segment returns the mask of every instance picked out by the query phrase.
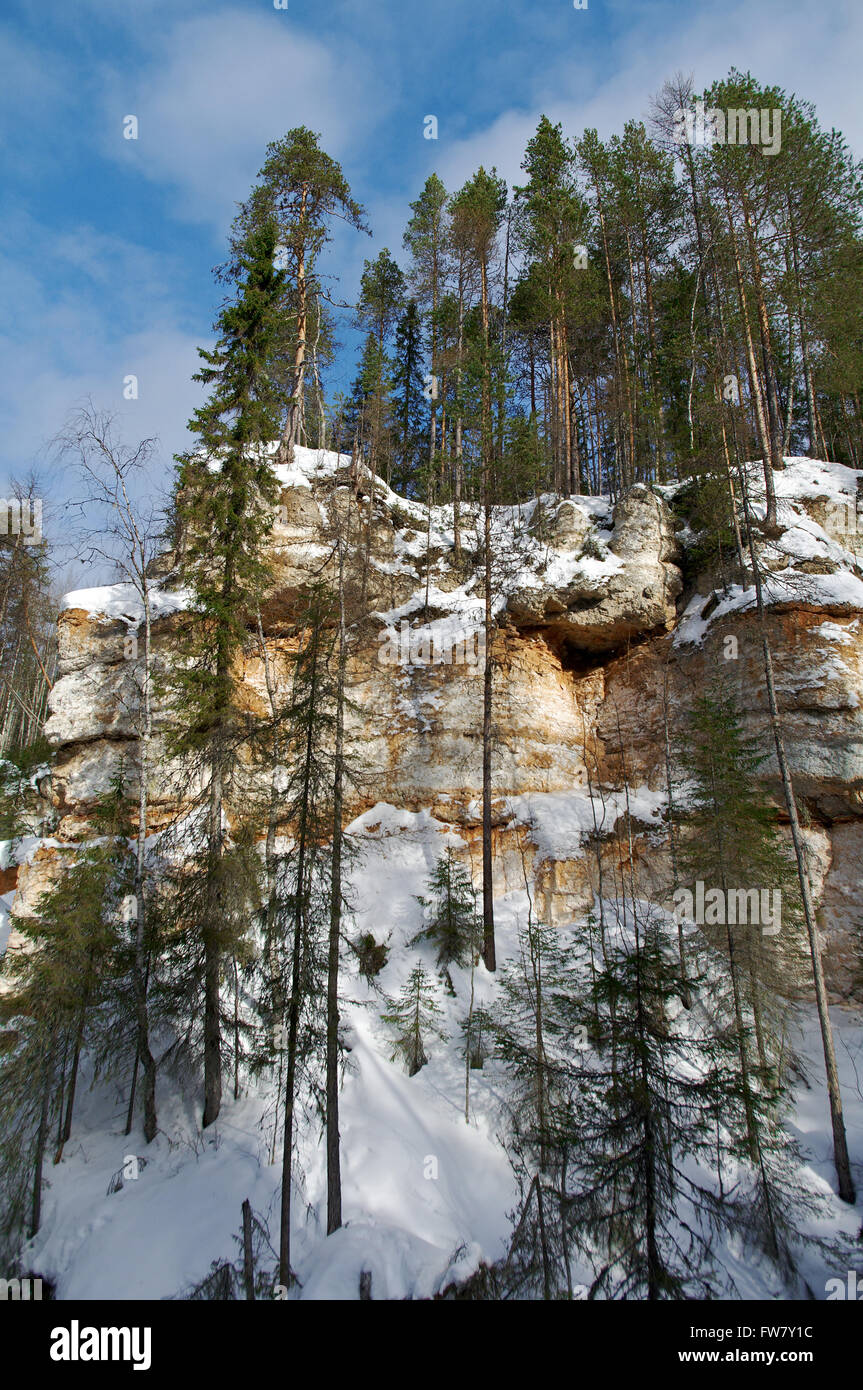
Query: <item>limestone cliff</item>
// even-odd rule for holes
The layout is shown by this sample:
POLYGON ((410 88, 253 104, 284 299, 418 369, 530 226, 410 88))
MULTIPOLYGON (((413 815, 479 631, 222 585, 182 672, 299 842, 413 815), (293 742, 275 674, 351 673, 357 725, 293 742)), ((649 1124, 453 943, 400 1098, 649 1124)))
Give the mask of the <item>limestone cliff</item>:
MULTIPOLYGON (((525 871, 534 879, 540 908, 558 922, 587 908, 597 887, 600 858, 585 843, 596 828, 602 855, 615 852, 610 835, 624 807, 624 779, 638 833, 632 845, 638 881, 644 893, 667 894, 665 728, 678 725, 694 695, 720 677, 734 686, 751 732, 771 748, 753 592, 718 588, 716 572, 699 572, 697 543, 674 487, 653 491, 639 484, 619 499, 550 497, 495 511, 494 846, 498 893, 523 886, 525 871)), ((482 680, 476 653, 482 604, 477 515, 462 508, 460 557, 455 554, 452 507, 426 510, 378 484, 373 502, 362 485, 356 497, 344 458, 297 449, 293 467, 279 469, 284 491, 273 535, 277 580, 263 613, 268 654, 276 673, 287 668, 290 622, 315 575, 333 571, 328 531, 334 515, 354 508, 357 564, 368 554, 367 599, 350 648, 348 738, 364 769, 348 810, 370 832, 381 804, 432 815, 443 829, 457 829, 479 872, 482 680)), ((863 917, 863 894, 856 869, 863 844, 863 648, 860 630, 863 588, 857 562, 856 498, 859 474, 840 465, 790 459, 777 479, 781 533, 762 544, 762 561, 769 571, 769 623, 789 759, 807 814, 811 873, 819 896, 833 997, 847 998, 854 988, 853 943, 863 917)), ((127 641, 142 616, 132 592, 121 585, 69 595, 59 621, 59 677, 52 692, 46 732, 56 751, 44 842, 31 848, 19 878, 13 916, 28 913, 66 846, 86 833, 88 812, 122 762, 134 778, 140 671, 127 641)), ((170 661, 172 636, 186 597, 172 584, 174 557, 165 556, 159 568, 154 637, 157 665, 170 661)), ((164 756, 155 758, 151 792, 154 829, 176 818, 193 792, 164 756)), ((250 712, 263 714, 267 705, 263 662, 252 633, 242 675, 250 712)), ((763 776, 775 786, 776 763, 767 758, 763 776)))

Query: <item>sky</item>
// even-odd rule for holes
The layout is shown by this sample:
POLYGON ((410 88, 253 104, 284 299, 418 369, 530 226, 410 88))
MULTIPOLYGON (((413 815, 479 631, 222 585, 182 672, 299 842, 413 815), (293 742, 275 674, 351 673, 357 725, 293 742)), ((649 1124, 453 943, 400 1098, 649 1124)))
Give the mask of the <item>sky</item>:
MULTIPOLYGON (((157 436, 162 479, 169 483, 173 454, 190 442, 185 426, 202 390, 190 379, 198 364, 196 347, 209 344, 222 292, 213 279, 236 203, 248 194, 268 145, 296 125, 308 125, 341 164, 355 197, 366 207, 373 237, 342 227, 326 252, 325 271, 339 278, 338 297, 353 300, 364 260, 386 246, 398 257, 409 204, 434 170, 453 191, 482 163, 517 183, 525 145, 544 112, 573 136, 594 125, 604 137, 648 113, 650 98, 674 72, 692 73, 697 91, 735 66, 815 103, 823 126, 841 129, 859 158, 863 153, 863 120, 858 95, 863 33, 861 0, 588 0, 584 10, 565 0, 287 0, 286 9, 269 0, 72 0, 4 0, 0 34, 0 299, 0 489, 35 469, 56 529, 71 482, 50 443, 72 411, 86 399, 115 414, 127 442, 157 436), (437 116, 437 140, 424 138, 428 115, 437 116), (137 377, 137 398, 124 399, 124 382, 137 377), (137 139, 124 138, 128 115, 137 118, 137 139)), ((327 384, 331 391, 349 389, 354 361, 345 350, 327 384)))

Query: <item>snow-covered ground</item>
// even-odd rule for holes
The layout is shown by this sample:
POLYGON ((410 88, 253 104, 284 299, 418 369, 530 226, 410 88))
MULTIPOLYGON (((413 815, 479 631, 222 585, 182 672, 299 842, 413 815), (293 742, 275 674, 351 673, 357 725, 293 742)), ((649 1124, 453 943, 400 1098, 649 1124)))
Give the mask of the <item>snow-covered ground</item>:
MULTIPOLYGON (((341 1099, 344 1229, 327 1240, 325 1155, 318 1124, 304 1125, 300 1138, 300 1181, 294 1205, 293 1258, 304 1298, 356 1298, 361 1270, 371 1270, 374 1298, 426 1297, 505 1253, 518 1192, 500 1138, 505 1119, 506 1075, 498 1062, 471 1073, 471 1123, 464 1120, 464 1071, 458 1022, 466 1011, 470 972, 452 968, 455 999, 440 991, 446 1040, 430 1040, 428 1064, 411 1079, 392 1057, 392 1034, 381 1018, 383 999, 350 968, 342 975, 343 1014, 350 1050, 341 1099)), ((147 1148, 138 1129, 124 1139, 126 1085, 102 1083, 81 1093, 72 1137, 58 1166, 47 1165, 43 1229, 24 1256, 28 1266, 56 1279, 60 1299, 156 1299, 179 1295, 206 1276, 214 1260, 236 1260, 242 1201, 247 1197, 277 1244, 280 1160, 273 1163, 274 1086, 254 1084, 235 1103, 228 1093, 217 1125, 201 1134, 199 1099, 185 1101, 165 1077, 159 1086, 160 1134, 147 1148), (108 1196, 110 1179, 135 1155, 147 1159, 136 1177, 108 1196)), ((390 945, 389 961, 376 982, 389 998, 398 994, 419 954, 434 973, 432 948, 409 944, 422 920, 417 899, 441 850, 459 842, 427 813, 416 814, 382 805, 368 812, 351 827, 361 853, 351 875, 357 927, 390 945)), ((801 1052, 810 1059, 810 1083, 797 1086, 794 1128, 806 1155, 805 1184, 828 1201, 818 1233, 854 1238, 862 1216, 834 1198, 829 1118, 815 1019, 807 1013, 801 1052)), ((863 1018, 837 1009, 834 1015, 851 1153, 863 1155, 863 1018)), ((783 1297, 775 1273, 733 1245, 724 1254, 741 1297, 783 1297)), ((510 893, 496 903, 499 965, 514 955, 528 906, 525 893, 510 893)), ((825 1280, 837 1271, 806 1255, 801 1270, 817 1298, 825 1297, 825 1280)), ((474 978, 478 1005, 492 1002, 496 981, 480 965, 474 978)))
MULTIPOLYGON (((409 945, 422 920, 417 898, 445 844, 458 842, 429 814, 379 805, 356 821, 351 831, 362 853, 351 874, 355 933, 370 932, 391 951, 374 989, 344 960, 342 1017, 350 1047, 340 1104, 344 1229, 326 1239, 326 1160, 318 1122, 301 1126, 292 1254, 302 1298, 357 1298, 360 1270, 371 1270, 375 1298, 427 1297, 506 1251, 518 1190, 501 1139, 506 1122, 506 1073, 496 1062, 471 1073, 471 1123, 464 1120, 464 1069, 459 1028, 471 987, 467 970, 451 969, 455 997, 440 993, 446 1039, 430 1041, 428 1064, 412 1079, 392 1056, 392 1034, 380 1015, 403 986, 418 955, 435 974, 432 947, 409 945)), ((164 1075, 159 1084, 160 1134, 146 1149, 139 1129, 124 1139, 127 1080, 81 1088, 72 1136, 58 1165, 47 1164, 43 1228, 24 1256, 27 1266, 55 1280, 60 1299, 124 1299, 181 1296, 219 1260, 234 1259, 245 1197, 277 1243, 280 1161, 273 1162, 275 1086, 265 1081, 245 1085, 238 1102, 227 1092, 217 1124, 200 1133, 200 1097, 184 1098, 164 1075), (110 1180, 135 1154, 147 1161, 110 1196, 110 1180)), ((814 593, 835 606, 863 607, 863 583, 853 571, 856 557, 811 517, 804 504, 818 502, 855 516, 857 473, 841 466, 793 459, 776 480, 782 534, 768 556, 771 601, 814 593), (822 574, 794 569, 799 562, 824 561, 822 574)), ((856 1238, 863 1216, 863 1196, 853 1210, 833 1196, 832 1142, 817 1020, 809 1008, 803 1012, 800 1049, 808 1079, 795 1086, 793 1129, 804 1153, 803 1183, 826 1203, 816 1231, 844 1242, 856 1238)), ((549 574, 549 548, 530 529, 538 502, 496 510, 495 520, 516 556, 507 584, 527 588, 539 582, 565 583, 586 566, 595 577, 612 572, 621 562, 605 549, 612 514, 606 498, 571 498, 591 521, 599 555, 557 552, 549 574)), ((513 823, 528 824, 541 851, 552 856, 576 855, 595 824, 590 798, 583 787, 568 793, 515 797, 508 808, 513 823)), ((863 1015, 837 1007, 834 1018, 847 1132, 859 1192, 863 1186, 863 1015)), ((405 515, 396 539, 396 563, 410 569, 428 544, 447 551, 453 544, 452 507, 424 508, 379 485, 386 501, 405 515)), ((441 640, 478 621, 482 599, 472 582, 451 591, 429 587, 429 637, 441 640)), ((722 1254, 738 1292, 745 1298, 783 1297, 776 1273, 731 1243, 722 1254)), ((66 595, 65 606, 139 623, 141 605, 131 585, 115 585, 66 595)), ((693 597, 675 640, 700 643, 712 621, 754 605, 754 591, 732 589, 705 620, 706 594, 693 597)), ((511 892, 495 903, 499 966, 514 956, 529 906, 525 892, 511 892)), ((292 466, 277 468, 282 485, 308 487, 349 463, 348 457, 297 448, 292 466)), ((801 1273, 816 1297, 825 1298, 825 1281, 837 1272, 811 1251, 801 1259, 801 1273)), ((642 822, 661 824, 662 800, 644 788, 630 791, 630 810, 642 822)), ((393 633, 426 603, 424 583, 406 604, 376 616, 393 633)), ((826 620, 818 631, 838 659, 848 631, 826 620)), ((493 1001, 497 981, 479 966, 475 978, 477 1005, 493 1001)), ((179 591, 155 591, 157 615, 182 607, 187 598, 179 591)), ((624 808, 619 794, 606 793, 605 831, 624 808)), ((6 941, 9 897, 0 900, 0 953, 6 941)), ((465 507, 462 526, 469 536, 478 519, 465 507)), ((17 849, 21 860, 40 842, 32 838, 17 849)))
MULTIPOLYGON (((360 1269, 371 1269, 375 1298, 422 1297, 504 1251, 516 1193, 507 1158, 496 1138, 498 1109, 492 1077, 472 1072, 472 1124, 464 1121, 464 1063, 458 1054, 457 1021, 464 1009, 465 972, 453 971, 459 998, 444 1000, 449 1043, 431 1044, 429 1065, 410 1079, 399 1062, 391 1062, 392 1033, 380 1020, 382 998, 353 972, 343 976, 344 1017, 351 1048, 340 1105, 345 1230, 327 1242, 325 1156, 317 1126, 307 1129, 301 1140, 302 1183, 296 1200, 293 1263, 302 1285, 302 1297, 357 1297, 360 1269)), ((160 1081, 160 1135, 146 1150, 139 1130, 123 1138, 126 1096, 122 1086, 104 1085, 82 1093, 73 1135, 58 1166, 48 1165, 44 1225, 26 1260, 57 1279, 59 1298, 161 1298, 179 1293, 206 1275, 213 1260, 234 1257, 242 1201, 247 1197, 277 1244, 280 1162, 271 1163, 274 1087, 255 1085, 236 1103, 228 1096, 217 1124, 200 1135, 200 1107, 182 1101, 169 1081, 160 1081), (137 1177, 108 1197, 108 1183, 130 1154, 147 1158, 137 1177)), ((390 942, 390 959, 377 982, 390 998, 398 993, 418 953, 433 970, 432 952, 405 947, 422 922, 415 894, 421 893, 444 840, 432 818, 383 807, 365 815, 362 859, 352 876, 358 928, 390 942)), ((487 979, 477 979, 478 997, 491 989, 487 979)))
MULTIPOLYGON (((777 502, 777 524, 782 533, 760 548, 764 572, 764 603, 819 604, 839 613, 863 609, 863 580, 859 577, 855 547, 863 530, 863 515, 857 513, 857 487, 863 473, 841 464, 789 457, 784 470, 773 473, 777 502), (809 512, 806 505, 818 504, 826 526, 822 526, 809 512)), ((690 600, 675 633, 675 645, 701 644, 711 624, 733 613, 756 608, 756 588, 732 584, 706 618, 702 615, 710 595, 697 592, 690 600)), ((754 516, 764 518, 766 508, 761 463, 746 464, 754 516)), ((673 487, 661 489, 667 496, 675 491, 673 487)))

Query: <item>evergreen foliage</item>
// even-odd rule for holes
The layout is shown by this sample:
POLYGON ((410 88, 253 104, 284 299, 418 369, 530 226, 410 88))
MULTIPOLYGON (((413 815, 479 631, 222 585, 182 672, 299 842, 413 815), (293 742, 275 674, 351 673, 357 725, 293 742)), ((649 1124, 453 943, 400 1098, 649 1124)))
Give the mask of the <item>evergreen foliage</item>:
POLYGON ((436 949, 438 966, 442 971, 452 964, 463 966, 469 963, 470 953, 475 944, 477 911, 475 893, 469 872, 458 862, 451 849, 446 848, 428 879, 427 896, 417 898, 424 911, 424 925, 413 941, 429 940, 436 949))
POLYGON ((421 962, 413 968, 397 1000, 391 1000, 387 1012, 382 1015, 383 1021, 392 1027, 396 1034, 392 1054, 393 1061, 399 1058, 403 1061, 409 1076, 415 1075, 428 1061, 426 1050, 432 1035, 444 1041, 446 1036, 440 1025, 441 1008, 436 984, 428 975, 421 962))

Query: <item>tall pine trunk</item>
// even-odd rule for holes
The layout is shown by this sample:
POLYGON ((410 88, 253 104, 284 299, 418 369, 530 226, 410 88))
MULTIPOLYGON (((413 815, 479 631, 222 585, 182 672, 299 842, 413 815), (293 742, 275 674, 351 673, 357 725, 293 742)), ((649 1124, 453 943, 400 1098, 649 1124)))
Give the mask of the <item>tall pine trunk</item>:
POLYGON ((784 747, 784 739, 775 686, 772 658, 767 628, 760 564, 756 552, 745 476, 741 467, 740 480, 755 590, 770 719, 796 862, 807 933, 827 1083, 833 1141, 834 1160, 840 1197, 849 1204, 855 1201, 855 1190, 851 1172, 835 1049, 815 913, 805 856, 805 850, 791 774, 784 747))
MULTIPOLYGON (((292 392, 283 439, 289 457, 294 445, 299 443, 304 434, 304 392, 307 312, 306 267, 304 248, 300 247, 297 265, 297 322, 292 392)), ((302 187, 300 221, 302 226, 306 214, 308 190, 304 183, 302 187)))
POLYGON ((487 266, 484 258, 481 265, 481 299, 484 354, 482 380, 482 417, 484 537, 484 600, 485 646, 483 698, 482 755, 482 853, 483 875, 483 956, 487 970, 496 970, 496 960, 493 896, 492 813, 492 734, 493 667, 491 495, 491 443, 487 266))
POLYGON ((204 957, 204 1104, 202 1127, 206 1128, 217 1119, 221 1107, 222 1087, 220 994, 221 953, 219 949, 219 908, 217 888, 218 864, 222 847, 222 772, 220 751, 218 751, 211 770, 210 797, 208 824, 208 880, 203 935, 204 957))
POLYGON ((148 976, 146 953, 147 906, 145 895, 145 858, 148 821, 148 793, 150 746, 152 731, 151 664, 151 615, 148 586, 144 576, 142 594, 144 607, 143 700, 143 727, 139 744, 140 752, 138 822, 135 870, 136 921, 133 972, 137 1043, 136 1062, 140 1063, 143 1073, 143 1127, 146 1143, 152 1142, 157 1131, 156 1088, 156 1065, 150 1045, 147 996, 148 976))
POLYGON ((327 1235, 341 1227, 342 1219, 339 1119, 339 1025, 338 996, 342 895, 345 670, 346 666, 346 636, 344 590, 344 549, 349 540, 350 508, 349 502, 346 539, 339 535, 338 589, 339 626, 333 792, 333 832, 331 891, 327 971, 326 1074, 327 1224, 327 1235))
POLYGON ((301 958, 303 947, 303 931, 307 892, 306 885, 313 744, 313 713, 316 703, 319 679, 320 632, 318 615, 313 615, 312 650, 309 693, 309 710, 303 773, 303 787, 297 831, 298 845, 292 949, 291 992, 288 1015, 287 1067, 286 1071, 280 1225, 279 1280, 287 1289, 292 1277, 290 1263, 294 1114, 301 1000, 301 958))

